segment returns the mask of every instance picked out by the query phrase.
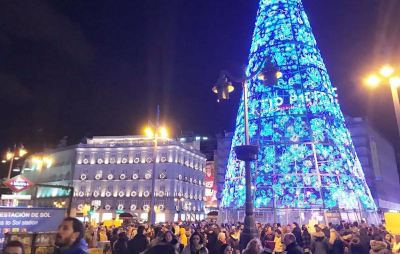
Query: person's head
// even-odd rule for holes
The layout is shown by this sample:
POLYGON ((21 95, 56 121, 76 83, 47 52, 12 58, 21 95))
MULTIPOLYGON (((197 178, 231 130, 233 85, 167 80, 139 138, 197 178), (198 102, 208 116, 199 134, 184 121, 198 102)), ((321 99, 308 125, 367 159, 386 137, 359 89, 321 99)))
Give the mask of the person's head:
POLYGON ((220 232, 218 235, 218 238, 217 239, 222 242, 225 242, 226 240, 226 234, 224 232, 220 232))
POLYGON ((9 241, 5 247, 3 251, 4 254, 24 254, 24 248, 23 244, 19 241, 9 241))
POLYGON ((281 237, 282 233, 280 229, 276 229, 275 232, 276 236, 281 237))
POLYGON ((316 224, 315 226, 314 224, 315 231, 317 232, 321 232, 322 230, 320 226, 316 224))
POLYGON ((247 245, 245 251, 247 253, 260 253, 262 250, 262 246, 261 241, 257 238, 253 238, 255 239, 250 240, 247 245))
POLYGON ((306 225, 302 225, 302 229, 303 231, 308 232, 308 229, 306 225))
POLYGON ((387 242, 391 242, 392 238, 391 234, 387 233, 385 235, 385 239, 387 242))
POLYGON ((233 248, 228 244, 223 244, 220 249, 220 252, 218 253, 223 254, 232 254, 233 252, 233 248))
POLYGON ((200 247, 199 254, 209 254, 208 249, 206 247, 202 247, 201 249, 200 247))
POLYGON ((296 238, 294 234, 290 233, 288 233, 284 235, 283 239, 283 243, 287 246, 294 242, 296 242, 296 238))
POLYGON ((127 238, 126 232, 120 232, 118 235, 118 237, 121 239, 123 239, 127 238))
POLYGON ((141 235, 144 234, 145 227, 143 225, 139 225, 141 226, 138 226, 137 230, 137 234, 141 235))
POLYGON ((55 244, 60 247, 68 247, 73 245, 81 241, 81 240, 84 236, 85 230, 84 226, 82 222, 76 218, 72 217, 68 217, 63 220, 58 229, 58 231, 56 237, 55 244))
POLYGON ((175 238, 173 233, 171 232, 173 231, 167 231, 164 236, 164 238, 166 242, 170 242, 175 238))
POLYGON ((200 246, 198 245, 203 244, 203 241, 201 236, 200 233, 196 232, 194 232, 191 236, 189 241, 191 245, 196 246, 200 246))

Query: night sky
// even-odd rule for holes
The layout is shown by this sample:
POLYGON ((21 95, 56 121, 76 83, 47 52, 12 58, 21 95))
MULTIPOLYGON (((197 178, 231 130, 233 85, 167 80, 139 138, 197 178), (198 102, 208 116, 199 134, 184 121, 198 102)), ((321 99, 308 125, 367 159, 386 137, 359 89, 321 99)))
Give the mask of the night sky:
MULTIPOLYGON (((55 146, 61 138, 68 135, 68 143, 73 144, 85 137, 96 135, 127 135, 140 133, 144 124, 153 117, 156 105, 160 103, 163 122, 168 123, 175 135, 190 131, 197 134, 210 135, 226 130, 233 130, 241 89, 236 89, 228 103, 218 104, 211 88, 222 68, 238 75, 246 64, 258 5, 258 0, 146 0, 142 1, 62 0, 56 1, 20 0, 0 2, 0 107, 2 123, 0 130, 0 151, 4 151, 13 144, 22 142, 30 151, 55 146)), ((397 65, 400 71, 400 0, 303 0, 320 49, 333 83, 337 87, 342 109, 345 114, 353 116, 367 116, 376 128, 392 141, 398 135, 389 88, 385 87, 372 92, 363 87, 361 80, 369 71, 397 58, 397 65)))

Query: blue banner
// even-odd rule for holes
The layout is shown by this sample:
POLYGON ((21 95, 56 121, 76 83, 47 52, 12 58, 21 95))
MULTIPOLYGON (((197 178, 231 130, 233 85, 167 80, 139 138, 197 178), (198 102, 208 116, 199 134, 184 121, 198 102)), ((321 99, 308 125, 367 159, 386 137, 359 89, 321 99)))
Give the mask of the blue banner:
POLYGON ((46 232, 57 231, 59 225, 62 221, 65 216, 66 211, 65 209, 41 208, 0 208, 0 245, 2 245, 4 241, 4 234, 8 232, 46 232))

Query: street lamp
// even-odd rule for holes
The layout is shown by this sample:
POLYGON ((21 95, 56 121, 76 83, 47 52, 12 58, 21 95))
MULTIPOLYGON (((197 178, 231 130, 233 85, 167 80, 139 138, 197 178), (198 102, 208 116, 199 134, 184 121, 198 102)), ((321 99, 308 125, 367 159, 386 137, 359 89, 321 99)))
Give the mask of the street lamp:
POLYGON ((8 172, 8 176, 7 179, 10 179, 11 177, 11 173, 14 160, 17 160, 27 154, 27 150, 25 149, 23 145, 21 145, 18 149, 15 145, 13 149, 14 150, 8 150, 5 155, 5 159, 1 161, 4 163, 5 163, 8 161, 10 161, 8 172))
POLYGON ((160 126, 159 121, 160 115, 160 111, 159 106, 157 106, 156 121, 156 122, 155 126, 149 126, 144 129, 144 133, 148 138, 153 139, 154 144, 153 149, 153 157, 152 161, 153 161, 151 185, 150 204, 149 208, 150 207, 148 216, 148 220, 150 224, 155 224, 155 188, 156 170, 158 142, 158 139, 167 139, 168 137, 168 132, 166 127, 160 126))
POLYGON ((234 147, 237 159, 245 162, 245 181, 246 189, 245 210, 244 227, 240 239, 240 245, 244 248, 251 239, 256 238, 258 234, 255 223, 254 214, 254 207, 252 195, 251 172, 251 161, 256 160, 259 147, 256 145, 250 145, 248 121, 248 82, 257 76, 257 79, 264 84, 271 84, 276 82, 283 74, 273 66, 265 61, 263 62, 261 70, 248 77, 240 79, 233 78, 233 77, 228 71, 221 71, 220 75, 215 86, 213 86, 212 91, 218 95, 217 101, 229 99, 229 93, 234 90, 233 83, 241 83, 243 90, 244 120, 245 143, 246 144, 234 147))
POLYGON ((393 103, 394 105, 395 112, 397 124, 399 135, 400 133, 400 105, 398 93, 398 88, 400 85, 400 76, 396 76, 394 75, 396 72, 394 68, 388 65, 385 65, 379 70, 379 74, 372 74, 365 79, 365 84, 366 84, 372 88, 376 88, 377 87, 383 82, 387 83, 390 85, 393 103))

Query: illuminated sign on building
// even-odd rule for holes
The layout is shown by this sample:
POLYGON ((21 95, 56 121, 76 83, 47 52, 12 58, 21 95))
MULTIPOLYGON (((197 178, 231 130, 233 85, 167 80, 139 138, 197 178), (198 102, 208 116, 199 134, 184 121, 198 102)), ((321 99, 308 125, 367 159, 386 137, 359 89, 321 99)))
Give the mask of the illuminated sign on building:
POLYGON ((25 177, 21 175, 18 175, 4 182, 4 186, 5 185, 15 192, 20 192, 24 190, 26 190, 32 187, 33 185, 33 184, 30 180, 25 177))

